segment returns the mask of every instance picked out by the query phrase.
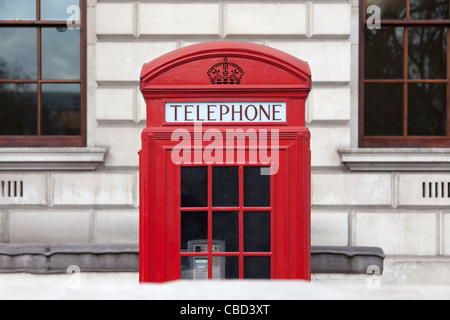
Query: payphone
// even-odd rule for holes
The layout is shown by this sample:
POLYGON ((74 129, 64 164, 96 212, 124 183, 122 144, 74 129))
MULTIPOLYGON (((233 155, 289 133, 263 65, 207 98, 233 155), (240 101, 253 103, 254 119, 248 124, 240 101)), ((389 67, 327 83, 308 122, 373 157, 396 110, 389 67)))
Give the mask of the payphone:
MULTIPOLYGON (((184 260, 185 264, 182 264, 182 275, 181 279, 204 280, 208 280, 208 269, 209 261, 207 256, 198 256, 194 257, 190 257, 184 260)), ((225 279, 225 257, 213 257, 212 262, 212 279, 225 279)), ((188 242, 188 250, 185 252, 206 253, 208 252, 208 239, 202 240, 194 240, 188 242)), ((225 251, 225 242, 221 241, 213 240, 212 245, 212 252, 216 253, 225 251)))
POLYGON ((141 134, 142 146, 140 153, 140 282, 163 282, 184 279, 311 279, 311 169, 310 134, 305 121, 305 105, 312 86, 311 73, 308 63, 281 51, 266 46, 242 42, 220 41, 189 46, 171 52, 143 65, 139 84, 147 106, 147 125, 141 134))

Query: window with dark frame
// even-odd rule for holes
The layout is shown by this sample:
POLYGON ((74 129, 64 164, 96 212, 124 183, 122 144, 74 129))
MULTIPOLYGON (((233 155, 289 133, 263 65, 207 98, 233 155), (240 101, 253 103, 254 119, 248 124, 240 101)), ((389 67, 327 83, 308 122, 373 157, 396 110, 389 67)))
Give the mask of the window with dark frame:
POLYGON ((450 41, 450 0, 360 0, 360 127, 360 147, 450 147, 450 103, 449 99, 450 85, 450 51, 448 45, 450 41), (375 11, 366 11, 372 4, 378 7, 381 13, 380 29, 371 25, 375 17, 375 11))
POLYGON ((85 0, 0 0, 0 147, 84 147, 86 143, 86 74, 85 70, 86 56, 85 0), (80 19, 81 25, 75 25, 73 20, 77 15, 80 19))

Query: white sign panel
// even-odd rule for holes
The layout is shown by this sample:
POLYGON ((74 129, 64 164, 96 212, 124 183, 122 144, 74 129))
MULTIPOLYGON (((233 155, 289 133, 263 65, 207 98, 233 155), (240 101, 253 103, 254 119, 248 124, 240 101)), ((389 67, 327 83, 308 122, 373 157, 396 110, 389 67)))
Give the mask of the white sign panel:
POLYGON ((197 102, 181 103, 177 102, 175 103, 166 103, 166 123, 185 123, 194 122, 217 123, 281 123, 286 122, 286 102, 218 102, 210 103, 206 102, 196 103, 197 102))

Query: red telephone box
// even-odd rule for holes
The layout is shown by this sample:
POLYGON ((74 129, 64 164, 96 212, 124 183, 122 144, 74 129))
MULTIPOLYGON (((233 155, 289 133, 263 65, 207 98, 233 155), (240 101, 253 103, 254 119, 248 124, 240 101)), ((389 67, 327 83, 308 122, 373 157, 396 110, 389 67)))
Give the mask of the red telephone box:
POLYGON ((142 134, 142 149, 140 153, 140 282, 162 282, 180 279, 311 279, 310 213, 310 134, 305 125, 305 102, 311 89, 311 72, 307 63, 280 51, 260 45, 236 42, 216 42, 191 46, 174 51, 144 65, 141 76, 141 89, 147 105, 147 127, 142 134))

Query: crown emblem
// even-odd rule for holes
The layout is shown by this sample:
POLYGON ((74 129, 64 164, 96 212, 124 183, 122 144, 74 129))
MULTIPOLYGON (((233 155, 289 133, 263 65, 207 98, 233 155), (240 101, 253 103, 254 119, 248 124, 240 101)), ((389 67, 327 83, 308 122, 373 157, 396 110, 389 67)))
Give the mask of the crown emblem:
POLYGON ((228 58, 224 58, 224 62, 218 63, 211 67, 207 73, 213 85, 230 84, 240 84, 243 77, 244 73, 243 69, 236 64, 228 62, 228 58))

